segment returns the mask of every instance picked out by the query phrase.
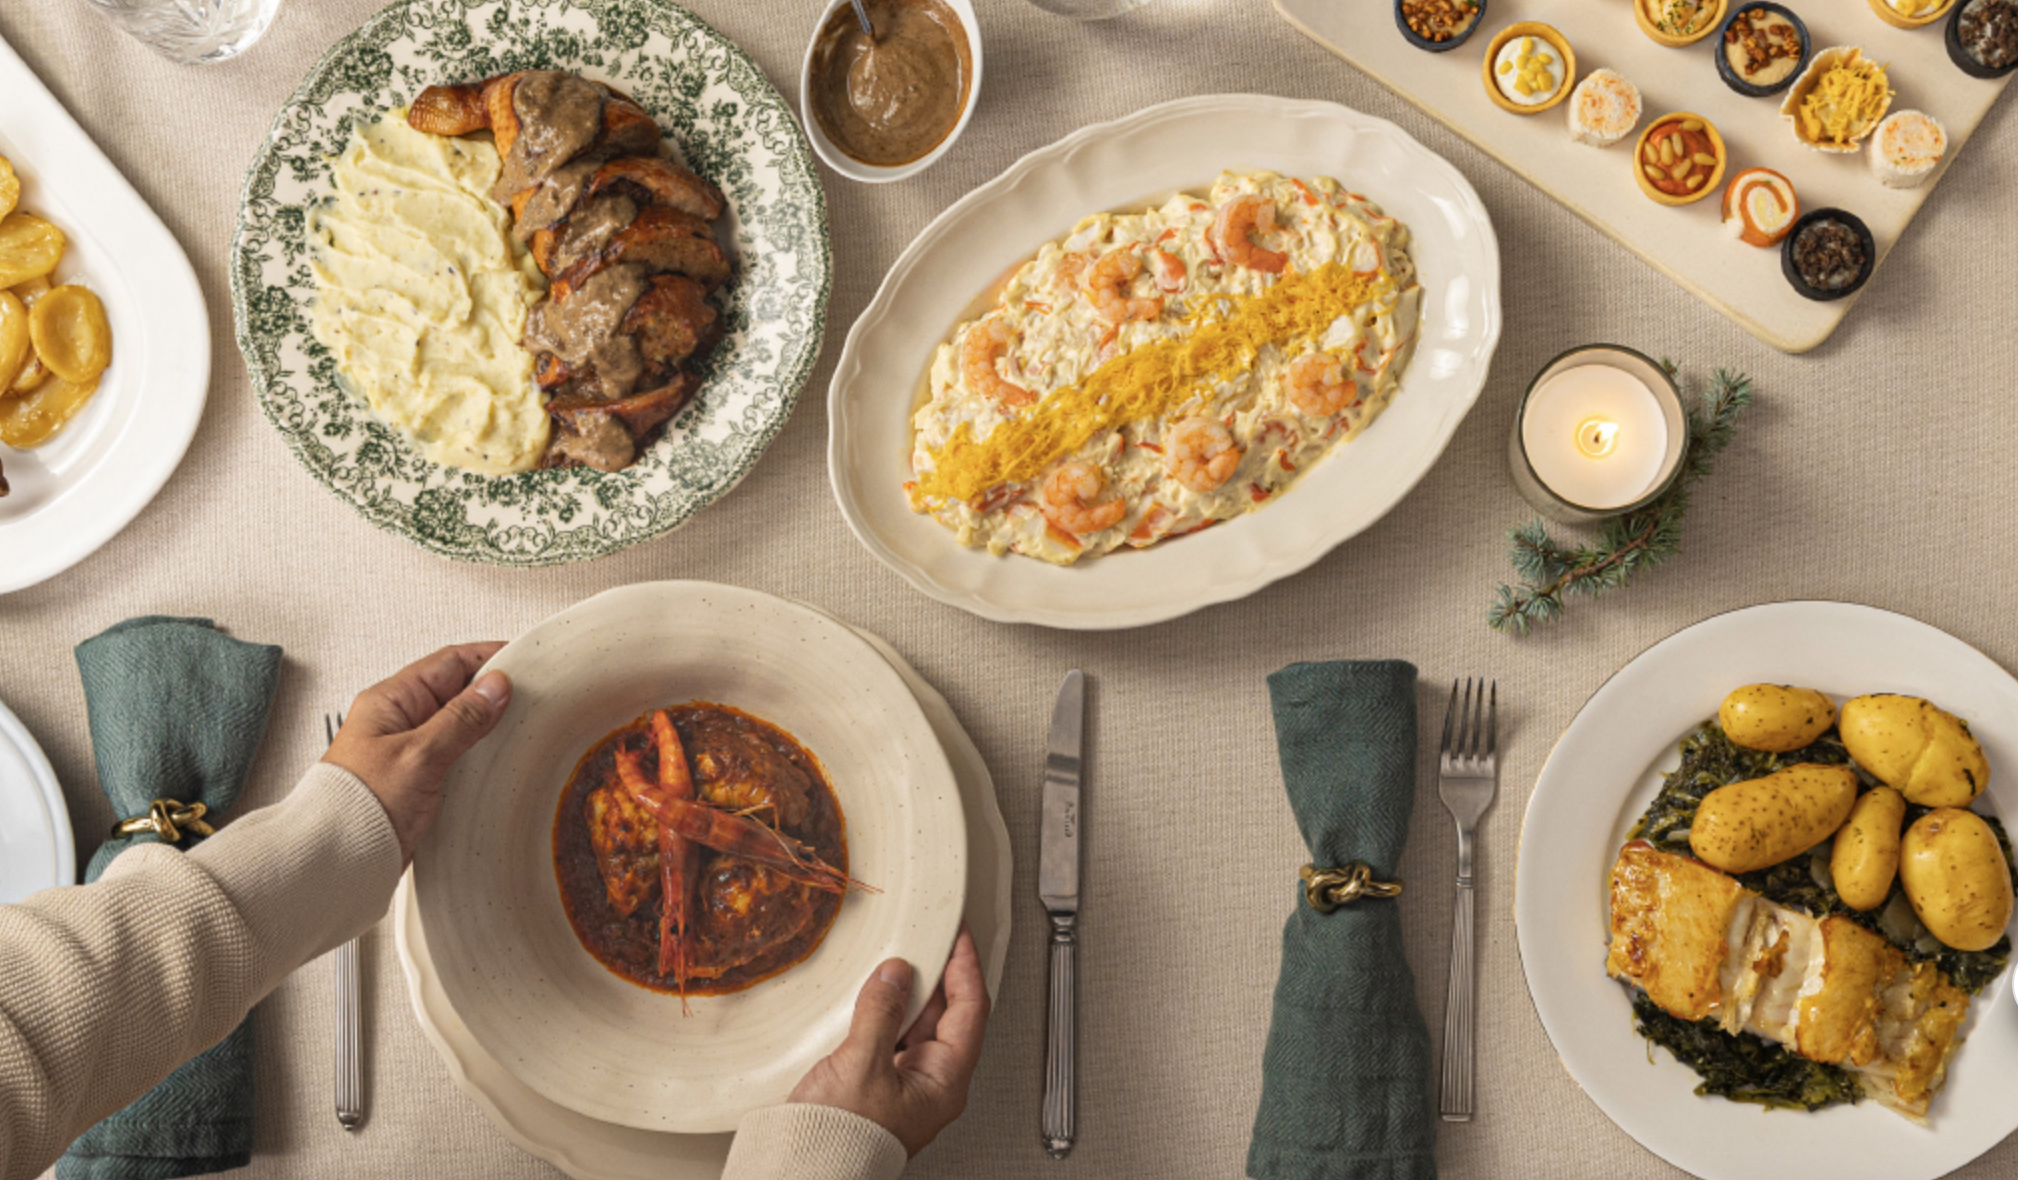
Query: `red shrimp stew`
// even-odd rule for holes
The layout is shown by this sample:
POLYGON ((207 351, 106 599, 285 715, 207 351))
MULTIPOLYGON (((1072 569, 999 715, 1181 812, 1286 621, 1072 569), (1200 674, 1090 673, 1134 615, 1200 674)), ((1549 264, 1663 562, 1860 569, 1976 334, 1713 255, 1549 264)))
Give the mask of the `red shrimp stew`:
POLYGON ((683 995, 719 995, 745 989, 802 961, 820 944, 839 910, 847 866, 844 819, 818 760, 782 729, 731 707, 695 702, 652 712, 608 734, 582 755, 560 796, 551 843, 562 904, 582 945, 609 970, 641 987, 683 995), (671 736, 654 725, 670 723, 671 736))

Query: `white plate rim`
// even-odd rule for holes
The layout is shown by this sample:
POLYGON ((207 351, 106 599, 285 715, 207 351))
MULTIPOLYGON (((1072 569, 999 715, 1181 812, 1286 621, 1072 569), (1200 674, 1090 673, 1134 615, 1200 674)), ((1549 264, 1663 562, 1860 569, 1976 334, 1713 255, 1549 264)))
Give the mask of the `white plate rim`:
MULTIPOLYGON (((53 871, 50 879, 37 888, 50 888, 71 885, 77 882, 74 839, 66 802, 52 766, 34 736, 4 702, 0 700, 0 745, 11 746, 27 765, 42 807, 42 825, 50 842, 53 871)), ((17 824, 21 817, 9 817, 10 825, 17 824)), ((19 899, 0 899, 0 904, 19 899)))
MULTIPOLYGON (((515 1145, 579 1180, 698 1180, 718 1176, 732 1137, 722 1134, 690 1136, 600 1124, 608 1133, 592 1138, 571 1137, 567 1128, 549 1122, 585 1117, 549 1101, 517 1080, 469 1034, 442 991, 426 946, 425 934, 408 873, 402 877, 393 905, 393 936, 413 1014, 457 1089, 474 1102, 498 1132, 515 1145), (687 1148, 703 1158, 690 1159, 687 1148), (662 1153, 680 1151, 678 1159, 662 1153)), ((988 991, 998 1002, 1012 931, 1013 848, 987 764, 943 696, 882 638, 860 627, 851 627, 881 653, 914 691, 959 774, 972 773, 972 789, 962 789, 971 831, 985 831, 999 861, 991 890, 995 934, 981 950, 988 991)), ((966 909, 971 914, 989 901, 970 889, 966 909)))
MULTIPOLYGON (((88 558, 138 517, 171 478, 195 436, 207 401, 211 356, 210 327, 202 289, 183 249, 159 217, 6 41, 0 37, 0 91, 8 94, 3 134, 18 170, 37 186, 56 192, 71 215, 57 221, 68 238, 91 241, 99 252, 122 261, 109 276, 91 272, 76 276, 102 297, 115 322, 114 360, 105 382, 120 382, 116 390, 103 387, 65 431, 114 430, 115 437, 82 474, 61 488, 49 503, 12 522, 0 514, 0 545, 11 557, 0 569, 0 595, 34 586, 88 558), (126 410, 123 421, 103 422, 108 402, 126 410)), ((61 446, 66 435, 60 435, 47 446, 61 446)))
POLYGON ((1846 691, 1915 691, 1938 698, 1944 685, 1949 706, 1970 717, 1995 766, 2011 767, 1986 792, 2003 816, 2018 816, 2018 680, 1967 642, 1906 615, 1856 603, 1799 600, 1744 607, 1709 617, 1660 640, 1607 679, 1567 727, 1542 768, 1524 815, 1515 880, 1515 933, 1530 997, 1560 1061, 1585 1093, 1621 1129, 1662 1159, 1709 1180, 1782 1180, 1789 1175, 1829 1174, 1834 1180, 1931 1180, 1966 1164, 2018 1129, 2018 1108, 1995 1103, 1997 1081, 2018 1069, 2018 1033, 2007 971, 1977 995, 1945 1089, 1933 1103, 1931 1128, 1918 1127, 1873 1102, 1774 1118, 1774 1134, 1760 1133, 1760 1108, 1692 1095, 1695 1076, 1663 1051, 1652 1055, 1632 1028, 1626 991, 1603 973, 1606 874, 1627 828, 1675 760, 1675 745, 1734 686, 1755 680, 1810 683, 1841 699, 1846 691), (1616 810, 1577 805, 1609 762, 1611 778, 1633 777, 1616 810), (1698 676, 1706 700, 1678 699, 1694 664, 1714 660, 1719 671, 1698 676), (1861 686, 1817 683, 1861 663, 1861 686))
MULTIPOLYGON (((1393 123, 1332 102, 1253 94, 1209 94, 1162 102, 1112 121, 1089 125, 1030 153, 944 210, 917 235, 886 273, 873 300, 851 326, 829 387, 828 475, 845 521, 864 547, 923 594, 993 621, 1037 624, 1062 629, 1120 629, 1166 621, 1215 604, 1237 600, 1305 569, 1374 523, 1405 498, 1436 463, 1483 390, 1502 325, 1498 246, 1488 213, 1469 182, 1454 166, 1393 123), (1091 611, 1080 605, 1006 601, 953 587, 930 569, 906 559, 879 534, 850 480, 865 448, 850 412, 850 393, 867 367, 864 357, 891 318, 896 293, 923 258, 957 230, 964 219, 1009 196, 1019 184, 1049 168, 1066 167, 1077 152, 1162 121, 1241 111, 1263 120, 1335 119, 1356 133, 1393 141, 1448 187, 1446 196, 1468 216, 1483 252, 1463 271, 1466 279, 1482 288, 1484 298, 1468 310, 1478 317, 1467 368, 1477 379, 1470 391, 1452 401, 1425 447, 1426 460, 1407 478, 1370 496, 1372 511, 1351 518, 1305 550, 1151 606, 1091 611)), ((1033 226, 1024 255, 1070 225, 1033 226)), ((1397 398, 1403 397, 1423 365, 1420 348, 1397 398)), ((974 555, 947 536, 948 562, 974 555)), ((1202 165, 1193 186, 1209 185, 1220 166, 1202 165)), ((1241 518, 1237 525, 1253 528, 1269 518, 1265 512, 1241 518)), ((1394 197, 1368 192, 1377 205, 1392 206, 1394 197)), ((1427 312, 1438 293, 1427 289, 1422 303, 1427 312)), ((1116 553, 1100 561, 1125 560, 1132 555, 1116 553)), ((1079 566, 1059 572, 1068 576, 1086 570, 1079 566)), ((1124 206, 1146 193, 1113 202, 1124 206)), ((941 337, 951 322, 932 328, 941 337)), ((907 400, 916 382, 903 386, 907 400)))

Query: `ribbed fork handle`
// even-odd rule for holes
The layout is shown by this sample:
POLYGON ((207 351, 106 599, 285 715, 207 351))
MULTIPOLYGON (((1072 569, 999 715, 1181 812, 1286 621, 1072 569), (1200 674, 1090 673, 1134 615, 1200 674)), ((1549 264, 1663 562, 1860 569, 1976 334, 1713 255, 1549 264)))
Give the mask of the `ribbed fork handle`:
POLYGON ((1448 978, 1439 1107, 1443 1121, 1470 1121, 1474 1111, 1474 1009, 1475 987, 1474 943, 1474 886, 1469 880, 1460 879, 1457 884, 1448 978))
POLYGON ((361 1008, 358 939, 352 939, 338 948, 335 955, 335 1022, 336 1036, 334 1102, 336 1115, 340 1125, 347 1131, 355 1131, 362 1122, 363 1112, 361 1085, 361 1008))
POLYGON ((1042 1143, 1052 1159, 1063 1159, 1072 1149, 1075 1136, 1076 1096, 1075 1067, 1076 1022, 1075 1003, 1076 916, 1052 914, 1053 928, 1049 951, 1049 991, 1044 1093, 1041 1120, 1042 1143))

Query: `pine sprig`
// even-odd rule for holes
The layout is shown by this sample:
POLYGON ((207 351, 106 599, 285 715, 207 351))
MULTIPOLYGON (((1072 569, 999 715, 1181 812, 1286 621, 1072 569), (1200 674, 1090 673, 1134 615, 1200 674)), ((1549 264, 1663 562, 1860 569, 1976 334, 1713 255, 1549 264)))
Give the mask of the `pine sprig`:
MULTIPOLYGON (((1755 399, 1752 383, 1745 375, 1718 369, 1698 408, 1688 411, 1690 434, 1679 477, 1668 493, 1644 508, 1607 521, 1594 544, 1567 545, 1554 540, 1541 518, 1509 530, 1510 560, 1520 585, 1499 584, 1486 619, 1494 629, 1524 635, 1534 626, 1561 617, 1566 597, 1596 595, 1625 586, 1636 573, 1658 566, 1681 551, 1682 523, 1690 504, 1693 482, 1713 472, 1715 456, 1731 443, 1739 415, 1755 399)), ((1664 358, 1661 366, 1672 376, 1676 374, 1674 363, 1664 358)))

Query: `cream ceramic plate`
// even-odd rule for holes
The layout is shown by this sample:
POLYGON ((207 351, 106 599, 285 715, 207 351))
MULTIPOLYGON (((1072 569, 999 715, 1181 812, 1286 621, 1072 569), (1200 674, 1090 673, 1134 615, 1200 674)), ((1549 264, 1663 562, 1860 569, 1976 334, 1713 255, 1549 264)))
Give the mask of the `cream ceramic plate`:
POLYGON ((1426 474, 1481 391, 1500 330, 1498 248, 1487 213, 1469 184, 1453 167, 1391 124, 1333 104, 1254 95, 1215 95, 1164 103, 1115 122, 1091 126, 1031 154, 939 215, 905 250, 848 336, 830 388, 829 473, 845 519, 870 551, 926 594, 989 619, 1083 629, 1143 626, 1247 595, 1312 563, 1383 516, 1426 474), (1425 296, 1420 341, 1393 403, 1356 441, 1337 449, 1265 509, 1199 534, 1062 568, 959 546, 951 530, 909 510, 900 485, 911 477, 911 415, 933 352, 997 278, 1094 211, 1145 208, 1177 190, 1204 192, 1222 169, 1331 176, 1407 223, 1425 296))
POLYGON ((676 582, 629 586, 606 592, 547 619, 508 646, 491 664, 514 677, 515 695, 497 732, 456 766, 428 846, 416 859, 413 885, 444 995, 476 1041, 522 1084, 562 1107, 602 1122, 660 1132, 729 1131, 746 1110, 783 1101, 804 1072, 843 1039, 858 987, 878 962, 899 955, 916 965, 921 983, 912 1011, 922 1008, 957 930, 965 895, 967 842, 958 784, 932 728, 902 678, 863 639, 826 616, 757 592, 706 583, 676 582), (558 794, 577 759, 593 742, 652 707, 695 699, 734 705, 784 728, 821 760, 846 816, 851 874, 878 892, 850 894, 821 946, 806 961, 756 987, 729 996, 696 998, 686 1018, 677 999, 636 986, 606 970, 581 947, 561 908, 549 850, 558 794))
POLYGON ((54 279, 88 286, 101 298, 113 333, 113 360, 91 402, 50 442, 26 452, 0 445, 0 462, 13 489, 0 505, 0 594, 34 585, 85 559, 137 517, 172 476, 198 427, 207 395, 210 360, 208 322, 202 294, 186 256, 166 227, 10 47, 0 40, 0 154, 9 157, 23 181, 22 208, 56 223, 70 243, 54 279))
MULTIPOLYGON (((732 1138, 727 1134, 683 1135, 641 1130, 598 1122, 545 1099, 508 1072, 471 1035, 443 993, 412 890, 403 885, 394 908, 394 935, 416 1017, 460 1090, 473 1099, 503 1136, 578 1180, 712 1180, 719 1176, 732 1138)), ((1011 846, 987 767, 944 698, 879 637, 857 631, 893 667, 913 691, 952 763, 964 807, 969 852, 965 914, 981 953, 990 992, 997 997, 1011 930, 1011 846)))
POLYGON ((75 883, 74 845, 65 801, 50 764, 32 736, 8 708, 0 702, 0 905, 15 903, 42 889, 75 883))
POLYGON ((1628 992, 1605 974, 1609 871, 1628 830, 1658 790, 1661 772, 1675 767, 1679 738, 1715 712, 1729 689, 1756 681, 1817 687, 1839 701, 1862 692, 1889 691, 1928 697, 1970 721, 1993 766, 1988 808, 2008 818, 2018 813, 2018 681, 1974 648, 1922 622, 1874 608, 1839 603, 1791 602, 1754 607, 1711 618, 1664 640, 1628 664, 1595 694, 1566 730, 1534 786, 1522 832, 1514 904, 1522 962, 1538 1014, 1570 1074, 1614 1122, 1657 1155, 1707 1180, 1783 1180, 1797 1176, 1827 1176, 1834 1180, 1927 1180, 1963 1166, 2018 1128, 2018 1107, 2009 1100, 2009 1081, 2018 1074, 2018 1022, 2010 989, 1996 980, 1974 998, 1964 1043, 1923 1129, 1872 1102, 1814 1112, 1777 1112, 1692 1094, 1697 1077, 1663 1050, 1653 1053, 1634 1031, 1628 992))

